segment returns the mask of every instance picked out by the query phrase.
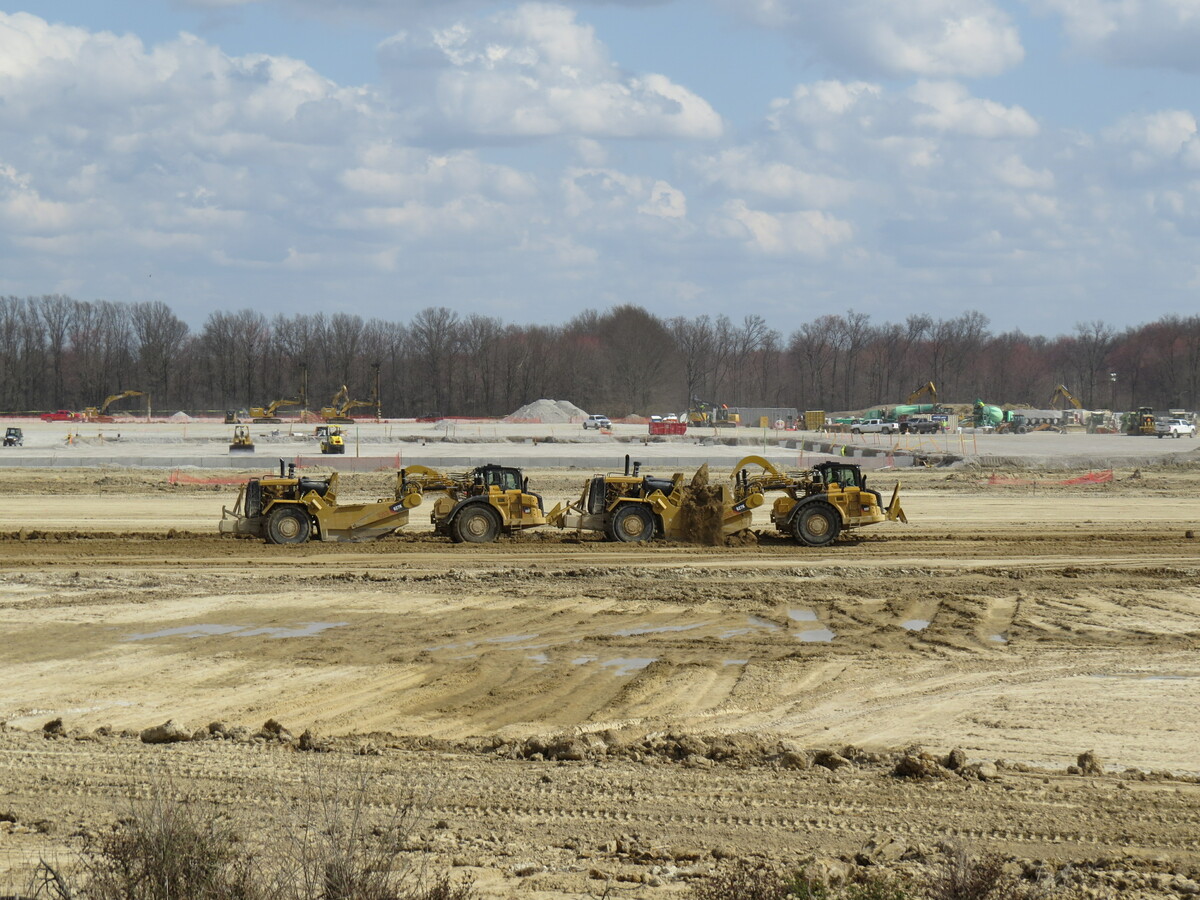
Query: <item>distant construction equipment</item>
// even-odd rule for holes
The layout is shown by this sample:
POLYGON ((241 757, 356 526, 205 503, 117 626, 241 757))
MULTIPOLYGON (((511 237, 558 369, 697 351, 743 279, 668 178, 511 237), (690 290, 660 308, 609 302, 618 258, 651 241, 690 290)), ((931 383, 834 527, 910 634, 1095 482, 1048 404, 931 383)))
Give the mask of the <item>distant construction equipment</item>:
POLYGON ((82 416, 85 422, 94 423, 114 422, 114 418, 107 413, 111 405, 123 399, 143 396, 147 397, 146 406, 147 421, 151 416, 151 406, 149 394, 145 392, 136 390, 128 390, 108 396, 100 407, 88 407, 84 409, 82 416))

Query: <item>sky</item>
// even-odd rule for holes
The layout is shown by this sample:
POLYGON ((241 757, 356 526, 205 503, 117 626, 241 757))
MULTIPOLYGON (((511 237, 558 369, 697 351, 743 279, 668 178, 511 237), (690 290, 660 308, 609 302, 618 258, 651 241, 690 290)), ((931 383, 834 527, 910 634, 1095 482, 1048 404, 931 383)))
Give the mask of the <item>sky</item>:
POLYGON ((215 310, 257 309, 265 313, 349 312, 399 322, 432 305, 523 323, 561 324, 583 310, 638 303, 659 316, 759 315, 785 334, 822 315, 859 311, 878 323, 982 311, 994 330, 1056 335, 1097 320, 1121 327, 1200 311, 1200 0, 564 0, 557 2, 426 0, 0 0, 0 295, 66 294, 79 300, 164 301, 194 327, 215 310))

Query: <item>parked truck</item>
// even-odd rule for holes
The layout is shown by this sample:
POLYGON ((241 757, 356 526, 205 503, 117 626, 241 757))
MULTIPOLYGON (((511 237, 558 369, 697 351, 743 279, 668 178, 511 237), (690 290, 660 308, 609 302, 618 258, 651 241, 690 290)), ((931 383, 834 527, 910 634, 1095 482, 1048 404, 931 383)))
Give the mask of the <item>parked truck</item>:
POLYGON ((1166 437, 1180 438, 1186 436, 1196 438, 1196 426, 1182 419, 1173 418, 1157 421, 1155 427, 1155 433, 1159 439, 1166 437))
POLYGON ((870 418, 854 424, 851 427, 851 433, 856 435, 872 433, 887 434, 899 434, 900 426, 898 422, 877 418, 870 418))

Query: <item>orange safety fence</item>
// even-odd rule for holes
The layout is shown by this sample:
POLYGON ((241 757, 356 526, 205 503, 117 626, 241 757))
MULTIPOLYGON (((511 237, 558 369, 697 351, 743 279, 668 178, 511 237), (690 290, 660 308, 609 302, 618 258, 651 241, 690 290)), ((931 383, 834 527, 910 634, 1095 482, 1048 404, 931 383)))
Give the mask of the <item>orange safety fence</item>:
POLYGON ((1109 483, 1114 481, 1113 469, 1091 472, 1084 475, 1062 480, 1039 480, 991 475, 985 483, 990 486, 1020 486, 1043 485, 1068 485, 1066 486, 1109 483))

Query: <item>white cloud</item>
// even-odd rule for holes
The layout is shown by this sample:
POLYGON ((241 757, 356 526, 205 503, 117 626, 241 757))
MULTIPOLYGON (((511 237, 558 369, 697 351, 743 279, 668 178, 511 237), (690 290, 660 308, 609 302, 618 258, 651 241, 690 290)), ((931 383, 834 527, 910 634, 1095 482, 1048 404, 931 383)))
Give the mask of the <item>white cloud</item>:
POLYGON ((1189 163, 1196 162, 1200 144, 1196 141, 1197 121, 1193 113, 1183 110, 1165 110, 1153 113, 1126 117, 1104 132, 1104 136, 1109 142, 1127 148, 1131 164, 1139 170, 1176 160, 1183 160, 1189 163))
POLYGON ((851 180, 826 173, 807 171, 799 166, 763 155, 748 147, 739 147, 724 151, 714 156, 700 158, 695 163, 696 169, 709 185, 717 185, 738 195, 750 193, 779 202, 793 202, 802 206, 828 207, 844 203, 854 194, 855 188, 851 180))
POLYGON ((1200 44, 1200 5, 1194 0, 1027 0, 1036 9, 1061 16, 1065 29, 1075 47, 1107 62, 1122 65, 1177 69, 1188 72, 1200 72, 1200 54, 1195 50, 1200 44))
POLYGON ((1018 32, 1004 12, 990 0, 788 0, 718 0, 734 14, 768 28, 788 30, 816 54, 845 71, 888 76, 967 77, 994 75, 1013 67, 1024 58, 1018 32))
POLYGON ((647 227, 651 221, 683 223, 687 215, 687 202, 684 193, 665 181, 632 175, 609 168, 572 168, 565 173, 561 185, 563 206, 567 215, 576 220, 587 230, 604 230, 647 227))
POLYGON ((908 90, 908 97, 927 109, 915 115, 914 120, 920 127, 978 138, 1027 138, 1038 134, 1037 122, 1021 107, 1006 107, 993 101, 971 97, 965 87, 953 82, 937 82, 921 81, 908 90))
POLYGON ((472 136, 486 140, 530 139, 564 135, 598 138, 716 138, 724 131, 721 118, 704 99, 660 74, 626 75, 609 58, 607 48, 598 40, 592 27, 578 22, 574 11, 560 5, 529 3, 476 23, 459 22, 442 30, 410 30, 396 34, 381 45, 381 56, 398 96, 412 96, 422 91, 432 98, 419 121, 432 135, 464 140, 472 136))
POLYGON ((733 200, 724 205, 715 227, 720 234, 744 240, 757 251, 770 255, 798 255, 817 259, 825 257, 834 246, 848 242, 853 237, 853 228, 849 223, 830 216, 818 210, 803 210, 785 213, 771 213, 750 208, 743 200, 733 200))

